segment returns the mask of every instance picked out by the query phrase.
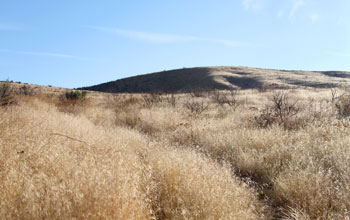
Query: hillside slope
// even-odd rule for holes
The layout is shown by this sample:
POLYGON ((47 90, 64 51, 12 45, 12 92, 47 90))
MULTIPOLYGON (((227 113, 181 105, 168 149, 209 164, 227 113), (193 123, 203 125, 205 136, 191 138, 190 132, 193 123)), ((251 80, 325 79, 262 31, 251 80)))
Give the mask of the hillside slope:
POLYGON ((346 84, 350 83, 350 72, 330 71, 310 71, 278 70, 241 67, 219 66, 217 67, 208 67, 186 68, 147 74, 121 79, 92 86, 80 88, 81 89, 105 92, 121 92, 132 93, 155 92, 188 92, 196 90, 229 89, 251 89, 264 87, 264 86, 281 88, 302 87, 315 87, 313 88, 335 87, 341 84, 346 84))

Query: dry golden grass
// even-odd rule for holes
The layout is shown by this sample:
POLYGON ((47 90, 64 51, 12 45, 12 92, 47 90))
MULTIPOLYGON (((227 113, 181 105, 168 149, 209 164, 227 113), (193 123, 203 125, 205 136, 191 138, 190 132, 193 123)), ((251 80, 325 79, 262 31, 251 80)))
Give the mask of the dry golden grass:
MULTIPOLYGON (((350 219, 350 122, 345 118, 339 118, 328 89, 295 89, 288 92, 291 101, 298 101, 299 113, 289 119, 294 126, 286 127, 277 122, 265 127, 259 126, 255 119, 271 104, 272 91, 260 92, 253 90, 239 91, 236 95, 238 107, 216 102, 213 94, 204 93, 200 95, 180 94, 175 95, 175 102, 169 100, 169 95, 161 95, 151 104, 141 95, 89 93, 86 101, 77 104, 63 103, 59 100, 59 93, 43 91, 32 96, 16 96, 17 104, 0 107, 0 219, 252 219, 283 219, 287 220, 326 219, 350 219), (197 114, 185 106, 189 100, 205 104, 207 108, 197 114)), ((221 91, 223 95, 230 93, 221 91)))

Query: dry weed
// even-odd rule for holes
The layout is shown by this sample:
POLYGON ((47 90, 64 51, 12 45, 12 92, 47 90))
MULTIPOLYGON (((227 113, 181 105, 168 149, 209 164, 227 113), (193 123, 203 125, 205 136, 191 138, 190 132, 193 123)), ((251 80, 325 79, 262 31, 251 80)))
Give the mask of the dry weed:
POLYGON ((122 94, 110 99, 104 94, 89 94, 89 102, 82 105, 70 105, 78 114, 70 114, 55 106, 59 103, 56 92, 51 99, 45 95, 24 96, 19 98, 19 104, 0 109, 0 199, 0 219, 7 219, 275 219, 297 220, 316 219, 328 220, 339 219, 349 219, 350 201, 350 153, 349 146, 350 122, 345 118, 337 118, 332 103, 325 99, 326 90, 295 90, 288 96, 279 96, 272 102, 267 99, 268 92, 244 91, 237 94, 237 99, 245 101, 235 112, 227 103, 216 109, 209 97, 193 97, 189 94, 176 94, 176 104, 166 101, 147 107, 141 95, 122 94), (251 125, 251 119, 270 102, 274 104, 273 113, 276 121, 265 128, 251 125), (206 108, 194 118, 186 106, 189 100, 203 103, 206 108), (301 118, 304 122, 296 129, 286 129, 282 123, 289 118, 301 118))

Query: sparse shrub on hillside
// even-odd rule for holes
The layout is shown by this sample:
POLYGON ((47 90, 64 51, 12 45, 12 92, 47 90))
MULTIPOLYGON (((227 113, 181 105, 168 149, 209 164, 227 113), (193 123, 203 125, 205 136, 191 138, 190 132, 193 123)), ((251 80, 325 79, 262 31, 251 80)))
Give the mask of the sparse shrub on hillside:
POLYGON ((261 111, 260 115, 254 117, 255 123, 259 126, 257 127, 265 128, 269 127, 277 121, 277 117, 276 116, 271 110, 271 108, 267 107, 261 111))
POLYGON ((75 91, 71 90, 73 91, 66 92, 60 95, 60 97, 59 97, 62 102, 68 102, 74 105, 75 104, 79 101, 85 100, 87 93, 86 91, 81 92, 79 91, 75 91))
POLYGON ((228 105, 234 109, 236 109, 239 105, 240 104, 238 98, 238 92, 237 90, 233 90, 225 91, 214 90, 211 95, 213 102, 221 106, 226 105, 224 104, 228 105))
POLYGON ((272 107, 277 115, 281 121, 282 122, 286 121, 289 118, 295 116, 300 110, 301 109, 297 106, 297 102, 299 101, 293 101, 289 98, 288 93, 288 92, 283 91, 279 91, 272 94, 271 101, 273 102, 273 106, 272 107))
POLYGON ((335 107, 338 115, 341 118, 345 118, 350 116, 350 91, 342 85, 343 86, 341 86, 343 90, 341 94, 340 95, 336 95, 338 94, 337 89, 332 89, 331 92, 332 99, 331 100, 335 107))
POLYGON ((31 87, 27 86, 23 86, 19 88, 17 92, 18 95, 29 96, 33 96, 34 94, 34 89, 31 87))
POLYGON ((270 105, 267 105, 262 111, 260 115, 255 117, 255 121, 259 127, 266 127, 270 126, 275 123, 276 123, 282 126, 286 129, 294 129, 299 128, 302 124, 302 120, 298 120, 297 116, 301 109, 298 104, 298 100, 292 101, 287 91, 275 91, 270 98, 270 105))
POLYGON ((56 104, 59 110, 63 112, 75 114, 81 113, 84 109, 86 104, 86 98, 87 92, 83 91, 84 92, 77 91, 71 90, 73 91, 66 92, 60 95, 59 98, 60 102, 56 104))
POLYGON ((190 99, 192 100, 188 100, 185 104, 185 107, 193 114, 199 115, 200 114, 204 111, 208 109, 209 105, 210 104, 205 103, 204 100, 199 101, 194 98, 190 99))
POLYGON ((73 100, 84 99, 86 97, 87 93, 86 91, 81 92, 79 91, 69 91, 71 92, 66 92, 65 94, 65 98, 68 99, 73 100))
POLYGON ((336 88, 332 88, 331 91, 331 102, 334 103, 338 97, 337 93, 338 95, 338 93, 336 88))
POLYGON ((335 106, 337 110, 338 116, 342 118, 349 117, 350 115, 350 94, 345 94, 338 98, 335 104, 335 106))
POLYGON ((16 103, 16 101, 14 95, 13 89, 10 83, 11 82, 7 80, 5 81, 0 83, 0 106, 4 106, 16 103))
POLYGON ((150 93, 148 94, 143 94, 142 97, 144 102, 144 106, 147 108, 151 108, 154 105, 158 103, 161 103, 163 101, 161 95, 156 93, 150 93))

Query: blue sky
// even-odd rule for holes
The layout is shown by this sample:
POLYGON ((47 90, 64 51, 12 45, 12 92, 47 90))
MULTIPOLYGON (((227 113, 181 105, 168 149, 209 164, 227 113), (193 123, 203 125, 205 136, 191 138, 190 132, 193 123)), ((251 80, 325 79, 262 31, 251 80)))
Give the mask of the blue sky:
POLYGON ((231 65, 279 69, 312 70, 337 70, 350 71, 350 0, 175 0, 58 0, 0 0, 0 80, 6 79, 42 85, 50 85, 69 88, 92 85, 135 75, 184 67, 231 65))

